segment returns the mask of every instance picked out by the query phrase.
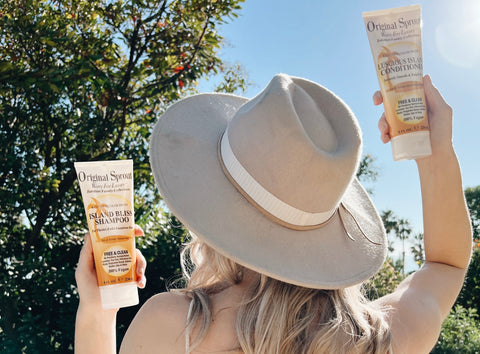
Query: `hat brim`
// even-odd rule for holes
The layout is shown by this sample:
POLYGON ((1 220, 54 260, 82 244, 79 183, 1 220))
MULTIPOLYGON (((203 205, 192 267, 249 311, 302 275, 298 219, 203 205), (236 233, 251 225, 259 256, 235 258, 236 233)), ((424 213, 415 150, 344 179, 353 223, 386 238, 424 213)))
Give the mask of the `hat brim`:
POLYGON ((342 202, 350 213, 337 212, 329 222, 317 229, 306 231, 296 231, 280 225, 271 220, 247 201, 223 173, 217 152, 219 140, 236 111, 249 100, 238 96, 222 94, 201 94, 181 100, 169 108, 156 124, 152 133, 150 148, 151 167, 160 193, 171 212, 192 232, 217 251, 242 265, 278 280, 309 288, 332 289, 347 287, 361 282, 375 274, 386 258, 387 242, 383 223, 367 193, 355 178, 344 195, 342 202))

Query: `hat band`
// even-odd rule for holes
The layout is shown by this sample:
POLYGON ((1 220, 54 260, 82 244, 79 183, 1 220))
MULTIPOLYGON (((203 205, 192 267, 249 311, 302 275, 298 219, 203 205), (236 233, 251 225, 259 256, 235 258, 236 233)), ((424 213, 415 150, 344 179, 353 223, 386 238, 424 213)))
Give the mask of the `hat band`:
POLYGON ((294 229, 307 230, 317 228, 329 220, 336 212, 337 208, 325 212, 313 213, 301 210, 284 202, 271 193, 260 184, 242 165, 238 160, 232 150, 228 137, 228 129, 223 135, 219 143, 219 156, 224 172, 229 179, 235 186, 252 204, 258 208, 268 216, 273 216, 276 221, 287 227, 294 229))

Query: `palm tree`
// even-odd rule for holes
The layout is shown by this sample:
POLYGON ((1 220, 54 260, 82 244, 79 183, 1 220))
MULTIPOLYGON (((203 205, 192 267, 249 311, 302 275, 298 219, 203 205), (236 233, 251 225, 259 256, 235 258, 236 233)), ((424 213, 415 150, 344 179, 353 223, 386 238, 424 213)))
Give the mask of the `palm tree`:
MULTIPOLYGON (((410 223, 407 219, 399 218, 390 210, 386 210, 388 211, 383 211, 381 216, 386 230, 387 234, 393 233, 396 238, 401 241, 402 245, 402 262, 401 266, 402 276, 406 275, 405 274, 405 255, 406 257, 405 241, 408 240, 412 232, 412 229, 410 223)), ((394 250, 392 245, 389 241, 389 251, 391 252, 394 250)))
POLYGON ((412 230, 409 221, 405 219, 399 219, 396 228, 396 236, 402 243, 402 275, 405 276, 405 253, 406 255, 405 246, 405 240, 407 240, 412 232, 412 230))

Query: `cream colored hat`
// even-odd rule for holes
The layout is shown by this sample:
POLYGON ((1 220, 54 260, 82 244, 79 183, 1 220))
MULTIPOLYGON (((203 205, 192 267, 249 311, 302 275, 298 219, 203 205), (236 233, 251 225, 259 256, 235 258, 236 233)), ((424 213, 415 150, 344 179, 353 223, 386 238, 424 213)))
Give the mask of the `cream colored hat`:
POLYGON ((182 100, 171 106, 159 120, 153 130, 150 149, 151 165, 159 191, 168 207, 191 231, 220 253, 249 268, 282 281, 306 287, 327 289, 342 288, 361 282, 378 271, 386 257, 387 243, 382 221, 366 192, 355 177, 361 154, 361 132, 355 117, 346 104, 326 88, 305 79, 280 74, 276 76, 262 92, 251 100, 233 95, 217 94, 200 94, 182 100))

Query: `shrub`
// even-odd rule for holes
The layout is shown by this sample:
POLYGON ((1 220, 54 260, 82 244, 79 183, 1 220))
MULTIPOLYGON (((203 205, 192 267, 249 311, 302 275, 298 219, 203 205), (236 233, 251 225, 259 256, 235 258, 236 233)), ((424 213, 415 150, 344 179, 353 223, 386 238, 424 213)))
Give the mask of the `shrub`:
POLYGON ((456 305, 444 322, 442 326, 442 330, 437 343, 431 353, 434 354, 448 354, 452 353, 472 354, 476 354, 480 353, 480 323, 476 309, 469 308, 465 308, 460 305, 456 305))

